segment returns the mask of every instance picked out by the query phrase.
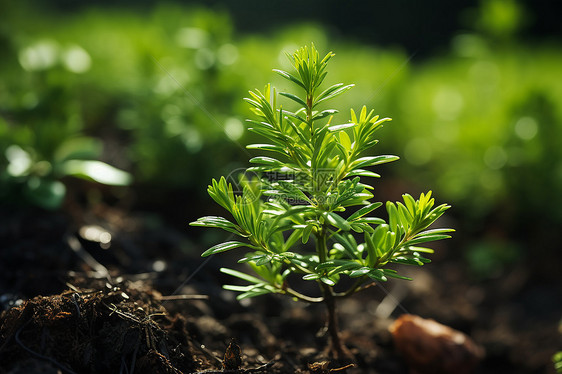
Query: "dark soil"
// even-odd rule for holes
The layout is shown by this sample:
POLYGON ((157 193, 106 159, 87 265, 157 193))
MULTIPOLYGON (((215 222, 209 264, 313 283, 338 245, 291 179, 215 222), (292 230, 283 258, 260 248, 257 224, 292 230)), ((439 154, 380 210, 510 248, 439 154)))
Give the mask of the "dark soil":
MULTIPOLYGON (((415 278, 414 282, 390 282, 379 287, 373 287, 341 303, 339 309, 343 338, 355 357, 355 368, 343 369, 347 362, 334 362, 323 352, 328 342, 323 330, 325 314, 323 305, 308 305, 273 295, 237 302, 233 293, 222 290, 221 285, 233 281, 217 269, 237 263, 227 255, 202 259, 199 255, 206 246, 193 244, 188 229, 174 229, 164 224, 157 215, 132 213, 127 209, 98 204, 86 210, 69 204, 61 213, 6 207, 0 209, 0 329, 0 373, 325 373, 329 372, 403 374, 410 372, 403 358, 395 351, 388 327, 398 315, 407 312, 434 319, 470 335, 487 353, 475 373, 554 373, 550 360, 553 353, 562 347, 558 326, 562 313, 561 285, 558 275, 536 277, 532 267, 525 263, 515 264, 493 277, 476 280, 468 274, 466 264, 445 247, 432 263, 422 268, 401 270, 415 278)), ((201 243, 220 239, 200 237, 197 241, 201 243)))

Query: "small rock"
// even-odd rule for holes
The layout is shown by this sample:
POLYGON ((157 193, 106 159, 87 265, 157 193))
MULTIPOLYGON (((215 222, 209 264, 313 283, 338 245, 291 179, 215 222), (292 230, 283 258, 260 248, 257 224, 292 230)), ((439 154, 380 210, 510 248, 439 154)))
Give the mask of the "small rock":
POLYGON ((448 373, 463 374, 471 373, 484 355, 484 350, 469 337, 461 332, 439 323, 431 319, 424 319, 415 315, 406 314, 399 317, 389 328, 397 349, 404 357, 413 371, 423 374, 444 374, 448 373))

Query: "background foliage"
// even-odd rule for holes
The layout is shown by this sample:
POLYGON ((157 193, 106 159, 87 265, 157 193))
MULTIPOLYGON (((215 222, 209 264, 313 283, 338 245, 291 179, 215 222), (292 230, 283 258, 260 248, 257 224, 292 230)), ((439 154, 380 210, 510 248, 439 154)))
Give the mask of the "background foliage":
MULTIPOLYGON (((476 274, 492 274, 511 262, 551 254, 560 238, 557 228, 562 222, 562 106, 562 55, 551 13, 543 3, 502 0, 450 3, 446 8, 442 1, 415 11, 406 3, 385 9, 378 4, 364 10, 370 20, 360 22, 328 1, 320 13, 305 10, 295 19, 280 10, 278 23, 265 22, 267 18, 251 1, 241 2, 238 9, 214 1, 211 7, 141 2, 134 8, 126 8, 125 0, 96 8, 60 0, 45 4, 0 1, 0 199, 39 203, 16 192, 21 181, 14 168, 14 150, 20 149, 29 155, 28 167, 41 178, 43 167, 53 168, 65 149, 89 149, 88 158, 104 161, 132 173, 135 183, 128 191, 113 191, 117 197, 135 192, 140 205, 154 205, 185 221, 203 214, 207 206, 206 187, 210 179, 246 165, 248 156, 240 145, 252 141, 243 122, 249 112, 241 99, 260 82, 272 81, 281 88, 284 83, 270 71, 271 66, 286 68, 284 53, 313 41, 321 52, 335 51, 329 81, 358 84, 341 100, 341 107, 352 107, 360 103, 375 108, 377 113, 394 118, 392 124, 385 127, 379 152, 399 155, 403 159, 384 172, 391 182, 380 186, 381 199, 397 199, 405 183, 420 191, 430 188, 454 207, 451 212, 463 226, 455 226, 470 239, 462 244, 476 274), (429 9, 436 22, 421 21, 429 9), (247 20, 241 15, 253 6, 255 10, 247 20)), ((51 176, 66 181, 64 172, 51 176)))

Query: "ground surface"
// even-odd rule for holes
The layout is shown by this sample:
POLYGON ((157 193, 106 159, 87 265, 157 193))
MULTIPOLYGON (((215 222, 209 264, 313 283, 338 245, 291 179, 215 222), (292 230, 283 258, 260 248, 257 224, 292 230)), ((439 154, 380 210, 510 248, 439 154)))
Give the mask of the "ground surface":
MULTIPOLYGON (((306 305, 275 296, 264 296, 240 304, 232 293, 221 290, 221 284, 233 281, 217 269, 231 264, 228 256, 216 256, 206 261, 199 257, 203 247, 192 242, 187 230, 169 228, 153 215, 134 213, 101 204, 86 210, 68 205, 61 214, 28 209, 6 208, 0 209, 0 305, 3 311, 0 317, 0 373, 216 373, 220 372, 255 373, 282 373, 331 372, 344 364, 336 362, 321 364, 328 358, 322 353, 327 341, 322 333, 324 314, 323 305, 306 305), (317 370, 308 370, 314 362, 317 370)), ((529 267, 515 264, 499 276, 475 281, 467 275, 465 264, 446 252, 424 268, 408 270, 415 282, 391 282, 381 287, 374 287, 342 303, 339 308, 345 342, 356 357, 355 368, 345 372, 403 374, 410 372, 404 360, 395 350, 388 326, 398 315, 407 312, 438 320, 469 335, 487 351, 476 373, 553 373, 550 357, 561 344, 558 324, 562 309, 561 286, 556 277, 535 277, 529 267)))

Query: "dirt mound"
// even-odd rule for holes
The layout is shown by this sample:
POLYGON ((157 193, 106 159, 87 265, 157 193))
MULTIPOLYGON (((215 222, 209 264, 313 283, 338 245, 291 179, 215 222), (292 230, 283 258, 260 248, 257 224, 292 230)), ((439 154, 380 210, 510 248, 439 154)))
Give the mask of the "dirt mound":
POLYGON ((139 283, 126 282, 116 285, 98 283, 97 287, 89 288, 74 287, 60 294, 51 296, 38 296, 25 302, 19 306, 3 312, 0 318, 0 360, 5 373, 39 372, 92 373, 165 373, 194 372, 199 365, 193 355, 183 319, 178 316, 170 317, 159 303, 156 292, 139 283))

